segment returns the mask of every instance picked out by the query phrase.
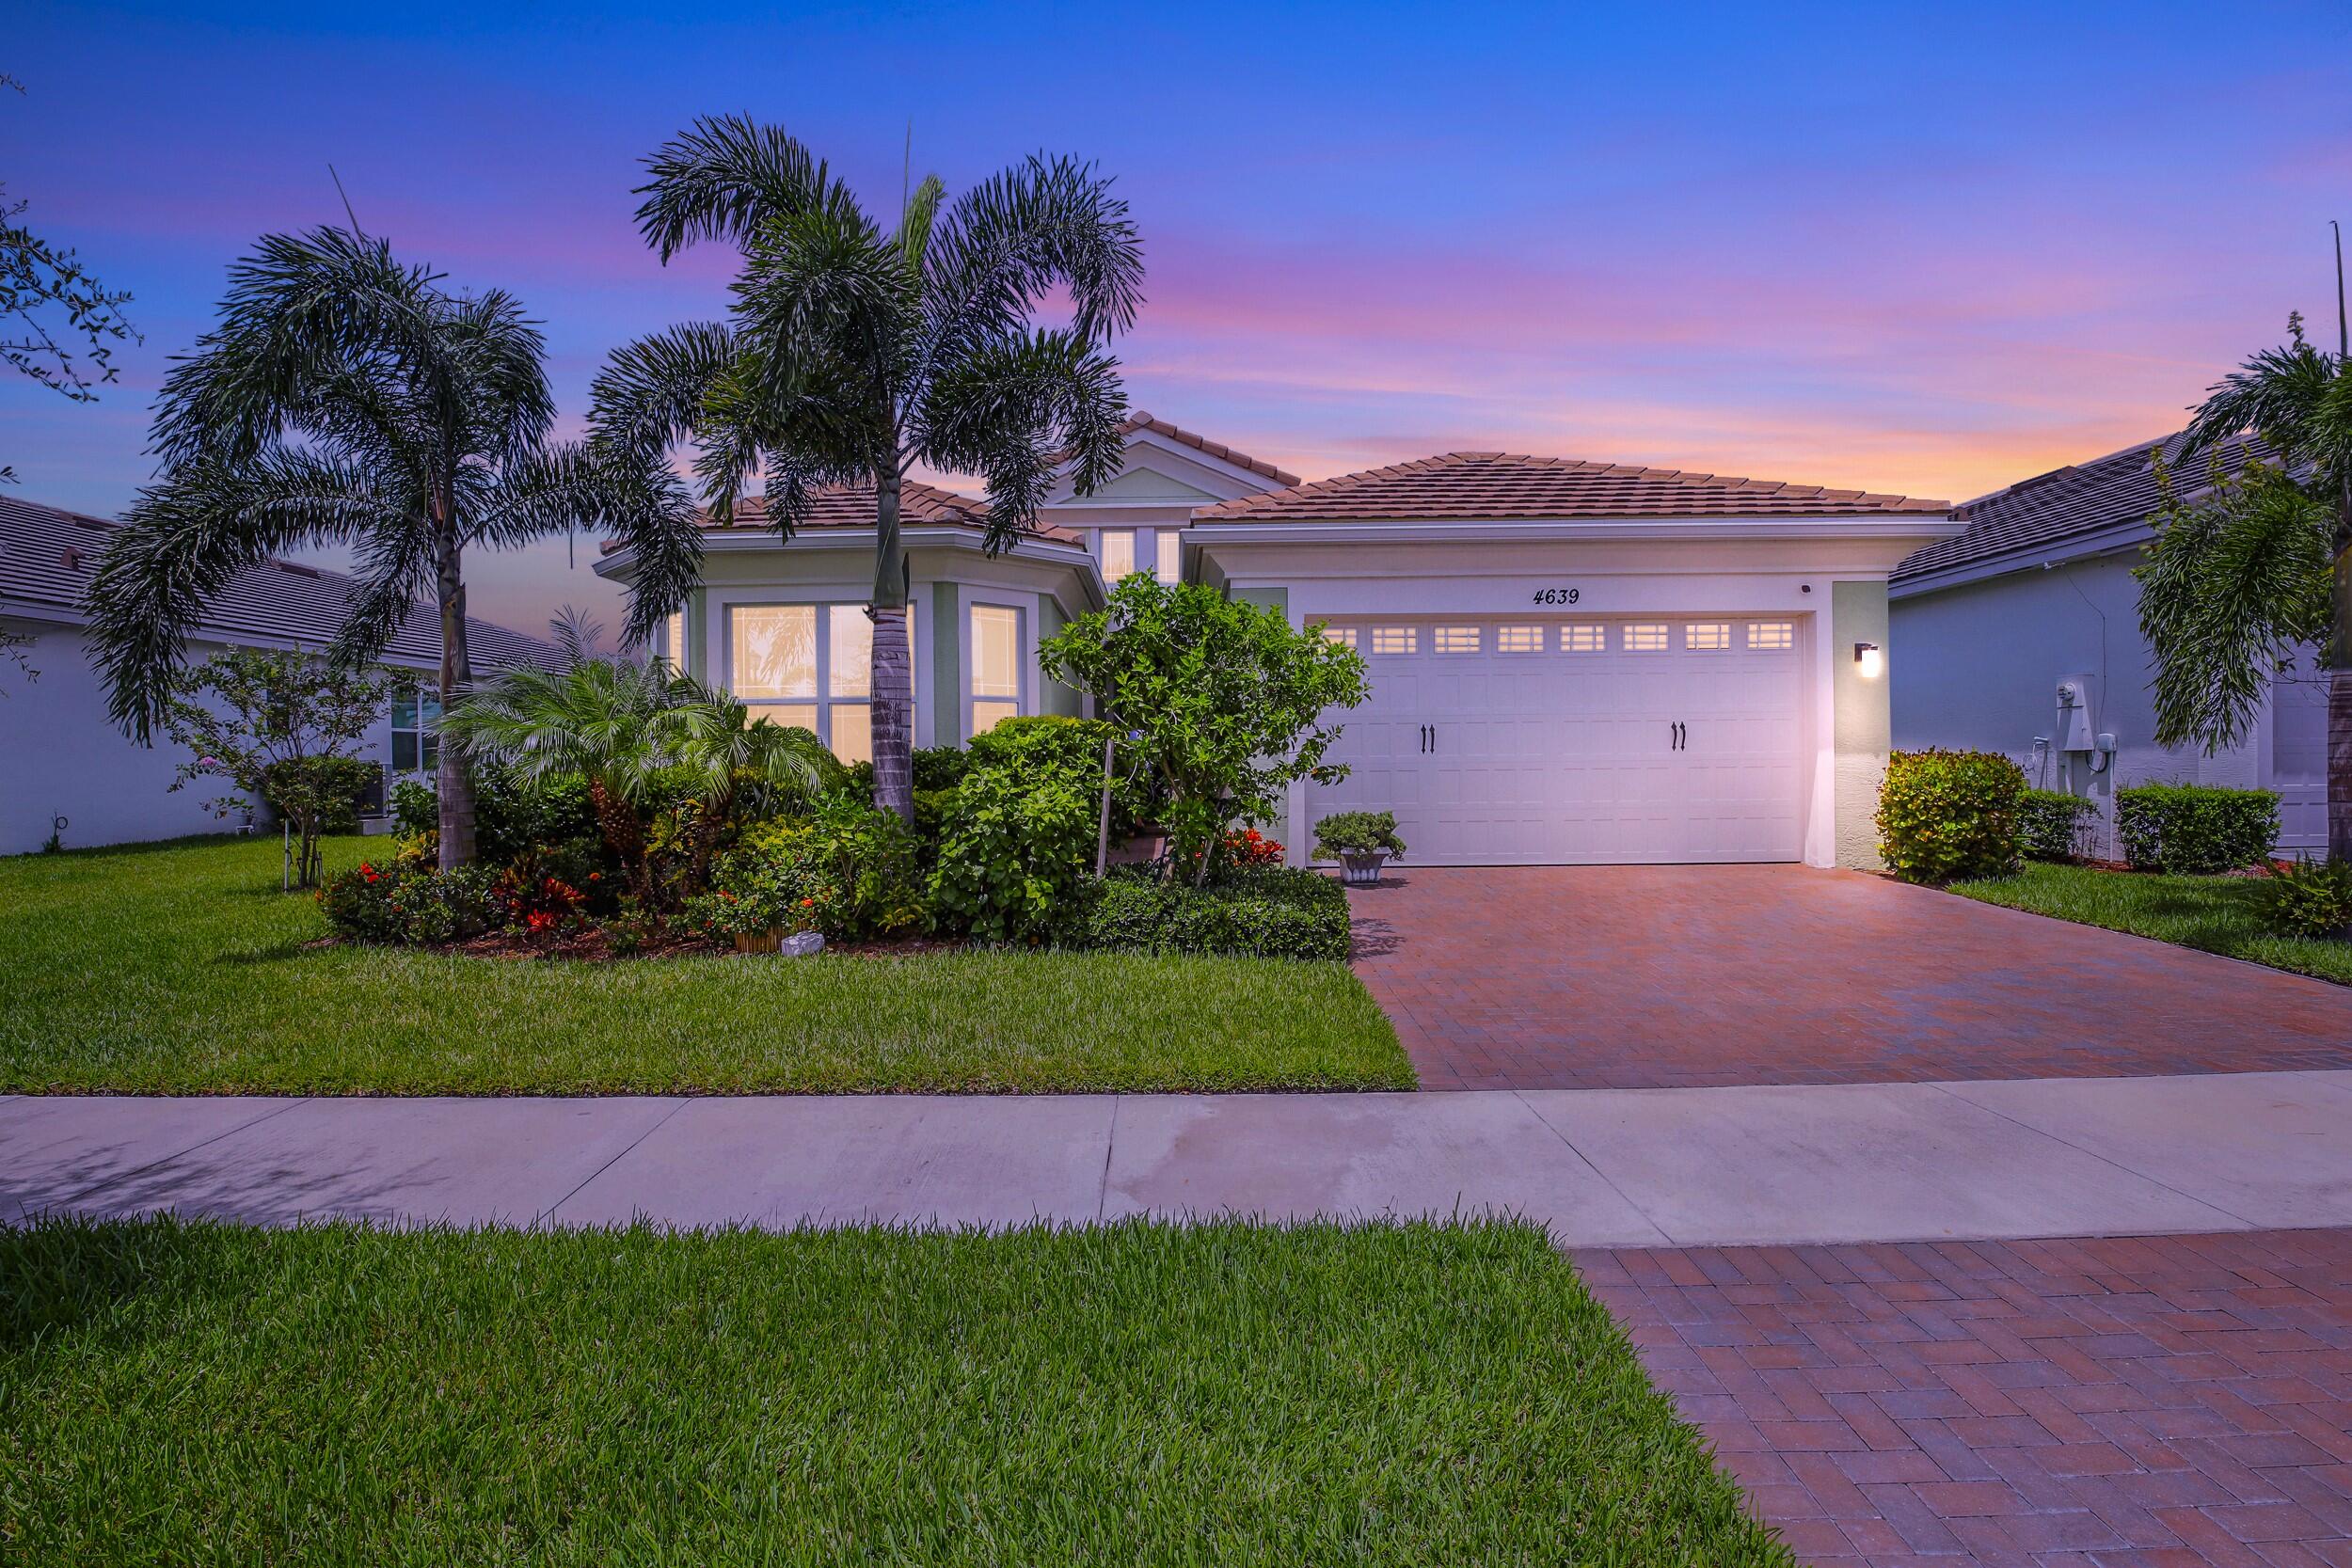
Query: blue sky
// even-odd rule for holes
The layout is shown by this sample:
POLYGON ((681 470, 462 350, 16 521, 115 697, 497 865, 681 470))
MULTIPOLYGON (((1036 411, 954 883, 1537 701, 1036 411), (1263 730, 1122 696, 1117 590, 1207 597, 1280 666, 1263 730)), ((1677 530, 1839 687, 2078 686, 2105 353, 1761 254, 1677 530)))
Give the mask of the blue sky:
MULTIPOLYGON (((2352 215, 2352 8, 2337 6, 2184 7, 1717 8, 707 8, 474 12, 320 7, 46 8, 15 24, 0 62, 28 91, 0 102, 0 175, 32 224, 132 292, 144 342, 95 408, 0 381, 0 450, 25 498, 111 514, 146 480, 145 407, 166 366, 204 329, 230 261, 261 232, 341 220, 331 161, 365 226, 463 285, 510 288, 546 323, 560 401, 574 420, 601 356, 634 334, 719 309, 731 259, 715 251, 660 268, 630 225, 638 159, 701 112, 747 111, 790 127, 884 208, 896 199, 910 121, 916 166, 958 185, 1038 149, 1091 156, 1117 174, 1146 236, 1151 304, 1120 352, 1136 404, 1312 478, 1442 450, 1501 448, 1959 498, 2160 433, 2233 361, 2280 335, 2289 308, 2333 321, 2326 219, 2352 215)), ((563 601, 612 602, 559 543, 475 566, 477 610, 529 627, 563 601)))

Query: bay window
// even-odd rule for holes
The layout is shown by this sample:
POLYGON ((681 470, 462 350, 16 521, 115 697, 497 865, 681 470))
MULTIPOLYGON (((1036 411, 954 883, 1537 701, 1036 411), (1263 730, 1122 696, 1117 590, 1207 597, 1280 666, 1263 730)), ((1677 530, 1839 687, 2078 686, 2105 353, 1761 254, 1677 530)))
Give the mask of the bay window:
MULTIPOLYGON (((835 603, 729 606, 729 690, 757 716, 812 730, 846 764, 872 759, 871 689, 872 622, 864 604, 835 603)), ((907 611, 910 642, 914 632, 913 606, 907 611)))
POLYGON ((1022 612, 1013 607, 976 604, 970 610, 969 736, 983 734, 1006 718, 1018 716, 1023 710, 1021 673, 1022 612))

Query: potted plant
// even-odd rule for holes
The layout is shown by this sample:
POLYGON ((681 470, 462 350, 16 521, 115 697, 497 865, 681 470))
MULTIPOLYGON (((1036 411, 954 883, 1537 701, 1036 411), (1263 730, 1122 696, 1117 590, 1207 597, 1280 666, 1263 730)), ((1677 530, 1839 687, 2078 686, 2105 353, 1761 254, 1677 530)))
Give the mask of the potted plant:
POLYGON ((1314 831, 1316 852, 1322 858, 1338 860, 1343 867, 1343 882, 1353 886, 1375 885, 1385 862, 1392 857, 1401 859, 1406 847, 1397 834, 1394 815, 1390 812, 1358 812, 1340 813, 1317 821, 1314 831))

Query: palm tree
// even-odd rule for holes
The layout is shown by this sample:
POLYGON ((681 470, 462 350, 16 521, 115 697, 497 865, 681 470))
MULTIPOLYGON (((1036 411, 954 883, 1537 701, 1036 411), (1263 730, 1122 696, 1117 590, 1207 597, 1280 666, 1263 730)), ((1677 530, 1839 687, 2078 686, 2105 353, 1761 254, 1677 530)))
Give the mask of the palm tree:
POLYGON ((696 803, 687 881, 698 885, 730 810, 745 787, 804 800, 823 786, 836 765, 810 731, 748 720, 745 705, 709 690, 659 660, 646 664, 592 657, 559 673, 517 668, 489 681, 453 706, 442 720, 442 733, 478 755, 503 765, 518 782, 536 784, 565 776, 582 777, 606 846, 628 869, 635 890, 648 909, 659 905, 660 893, 648 852, 641 812, 648 802, 684 785, 696 803))
MULTIPOLYGON (((788 539, 818 484, 869 485, 877 496, 871 687, 876 803, 910 817, 912 666, 907 632, 907 571, 900 534, 901 483, 914 466, 983 477, 990 503, 988 548, 1001 551, 1030 527, 1061 463, 1069 461, 1082 494, 1118 472, 1125 394, 1103 342, 1132 325, 1140 302, 1141 247, 1124 203, 1089 164, 1034 156, 946 202, 941 182, 929 177, 906 199, 896 229, 885 231, 806 149, 781 129, 735 117, 704 119, 653 154, 637 221, 662 261, 705 239, 733 243, 742 257, 728 322, 686 324, 617 351, 594 387, 596 438, 643 464, 689 436, 700 446, 696 467, 711 515, 729 521, 747 477, 762 469, 769 511, 788 539), (1057 291, 1066 292, 1069 325, 1041 328, 1036 318, 1057 291)), ((693 585, 699 561, 675 552, 639 564, 629 637, 643 640, 693 585)))
MULTIPOLYGON (((429 584, 440 616, 440 691, 453 700, 469 685, 463 556, 470 546, 509 546, 576 526, 603 526, 659 560, 693 547, 682 484, 664 468, 627 468, 620 454, 547 440, 554 414, 539 330, 504 292, 452 297, 427 269, 398 263, 384 241, 322 229, 305 235, 267 235, 233 268, 219 324, 168 374, 152 418, 151 442, 165 471, 141 496, 107 547, 90 591, 94 642, 117 722, 144 741, 160 714, 191 623, 235 574, 282 550, 334 542, 354 546, 361 583, 334 642, 338 657, 373 659, 429 584)), ((440 863, 447 867, 472 858, 473 807, 462 744, 442 746, 439 757, 440 863)))
POLYGON ((2317 642, 2329 673, 2328 799, 2329 857, 2352 859, 2352 330, 2340 328, 2340 349, 2332 355, 2307 341, 2299 316, 2290 316, 2288 343, 2263 351, 2214 387, 2184 436, 2185 453, 2212 452, 2232 437, 2249 434, 2267 449, 2278 467, 2254 462, 2195 506, 2173 506, 2142 567, 2141 620, 2156 657, 2157 737, 2162 744, 2201 743, 2212 750, 2236 743, 2250 728, 2268 681, 2290 663, 2299 644, 2317 642))

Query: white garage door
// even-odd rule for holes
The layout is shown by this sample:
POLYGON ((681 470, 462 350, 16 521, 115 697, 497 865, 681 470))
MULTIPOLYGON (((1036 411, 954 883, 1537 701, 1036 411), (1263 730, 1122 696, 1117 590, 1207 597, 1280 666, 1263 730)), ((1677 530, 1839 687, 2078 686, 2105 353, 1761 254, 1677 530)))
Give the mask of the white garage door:
POLYGON ((1348 715, 1331 759, 1350 764, 1350 777, 1334 786, 1309 786, 1308 823, 1343 809, 1393 810, 1412 864, 1464 864, 1796 861, 1802 853, 1800 624, 1794 620, 1677 616, 1607 621, 1331 621, 1325 634, 1353 643, 1366 657, 1371 700, 1348 715))

